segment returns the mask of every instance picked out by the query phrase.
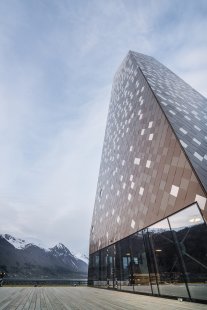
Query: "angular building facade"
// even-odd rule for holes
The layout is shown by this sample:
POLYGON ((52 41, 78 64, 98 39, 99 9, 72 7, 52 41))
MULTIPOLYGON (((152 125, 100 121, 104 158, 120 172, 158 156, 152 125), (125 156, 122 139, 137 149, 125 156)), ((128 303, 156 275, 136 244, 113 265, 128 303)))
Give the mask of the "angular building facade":
POLYGON ((207 136, 207 99, 197 92, 163 65, 151 57, 133 52, 129 52, 117 72, 114 79, 105 135, 90 236, 90 252, 88 280, 91 285, 159 296, 182 298, 194 301, 207 301, 207 136))

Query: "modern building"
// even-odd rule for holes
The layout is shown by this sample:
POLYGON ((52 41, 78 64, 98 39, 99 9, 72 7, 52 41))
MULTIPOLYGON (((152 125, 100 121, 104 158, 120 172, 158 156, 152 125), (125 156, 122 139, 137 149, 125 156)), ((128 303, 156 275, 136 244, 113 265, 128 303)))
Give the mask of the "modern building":
POLYGON ((167 68, 152 57, 133 52, 129 52, 117 72, 114 79, 105 135, 90 236, 89 284, 94 286, 113 288, 119 290, 197 301, 207 302, 207 144, 207 99, 205 98, 167 68))

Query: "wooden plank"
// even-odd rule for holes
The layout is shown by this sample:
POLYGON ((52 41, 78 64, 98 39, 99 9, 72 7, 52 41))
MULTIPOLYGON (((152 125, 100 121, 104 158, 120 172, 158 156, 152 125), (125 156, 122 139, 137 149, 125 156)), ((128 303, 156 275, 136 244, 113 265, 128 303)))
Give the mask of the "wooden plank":
POLYGON ((53 310, 53 308, 48 298, 46 292, 48 290, 43 288, 42 293, 44 297, 47 310, 53 310))
POLYGON ((16 309, 17 310, 22 310, 26 308, 27 309, 26 307, 30 300, 33 292, 31 288, 29 288, 29 290, 25 288, 24 291, 24 295, 16 309))
POLYGON ((117 291, 84 287, 36 287, 14 288, 4 287, 5 291, 0 291, 0 310, 77 310, 98 310, 96 309, 105 310, 133 310, 137 309, 142 310, 166 309, 171 310, 207 310, 207 306, 203 304, 184 302, 180 302, 176 300, 167 299, 148 296, 128 293, 117 291))
POLYGON ((7 305, 6 307, 2 307, 2 309, 7 310, 11 310, 22 309, 22 305, 27 298, 27 296, 29 292, 28 290, 24 290, 24 288, 20 288, 22 289, 17 290, 17 294, 15 294, 12 296, 10 296, 10 301, 7 305))
POLYGON ((45 289, 41 288, 40 293, 40 306, 41 310, 47 310, 48 308, 47 307, 45 298, 44 294, 44 290, 45 289))
POLYGON ((59 300, 54 294, 52 290, 52 288, 48 288, 46 291, 46 295, 49 302, 52 307, 53 310, 65 310, 65 308, 61 302, 59 300))

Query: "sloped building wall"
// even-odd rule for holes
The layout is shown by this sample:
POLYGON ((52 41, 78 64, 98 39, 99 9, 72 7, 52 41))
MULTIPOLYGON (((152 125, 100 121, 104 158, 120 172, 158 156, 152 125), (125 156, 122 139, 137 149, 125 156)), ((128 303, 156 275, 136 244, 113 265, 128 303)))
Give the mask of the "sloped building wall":
POLYGON ((90 238, 90 253, 93 253, 130 235, 184 208, 194 202, 198 202, 205 218, 207 219, 207 212, 206 193, 177 136, 152 89, 142 71, 135 60, 133 55, 129 53, 115 76, 112 91, 100 169, 90 238))
POLYGON ((169 122, 182 145, 185 153, 189 159, 191 164, 195 170, 206 192, 207 190, 207 113, 207 99, 199 93, 184 81, 163 65, 153 58, 145 55, 133 52, 129 53, 141 70, 150 86, 169 122))

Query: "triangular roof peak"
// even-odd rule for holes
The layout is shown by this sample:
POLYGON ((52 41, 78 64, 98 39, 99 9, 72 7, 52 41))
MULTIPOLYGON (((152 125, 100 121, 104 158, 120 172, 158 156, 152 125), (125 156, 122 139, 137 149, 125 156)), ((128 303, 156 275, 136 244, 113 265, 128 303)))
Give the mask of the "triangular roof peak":
POLYGON ((147 81, 159 104, 176 136, 179 140, 185 153, 206 192, 207 190, 207 99, 189 85, 174 73, 154 58, 137 52, 129 51, 128 55, 131 56, 138 66, 147 81))

